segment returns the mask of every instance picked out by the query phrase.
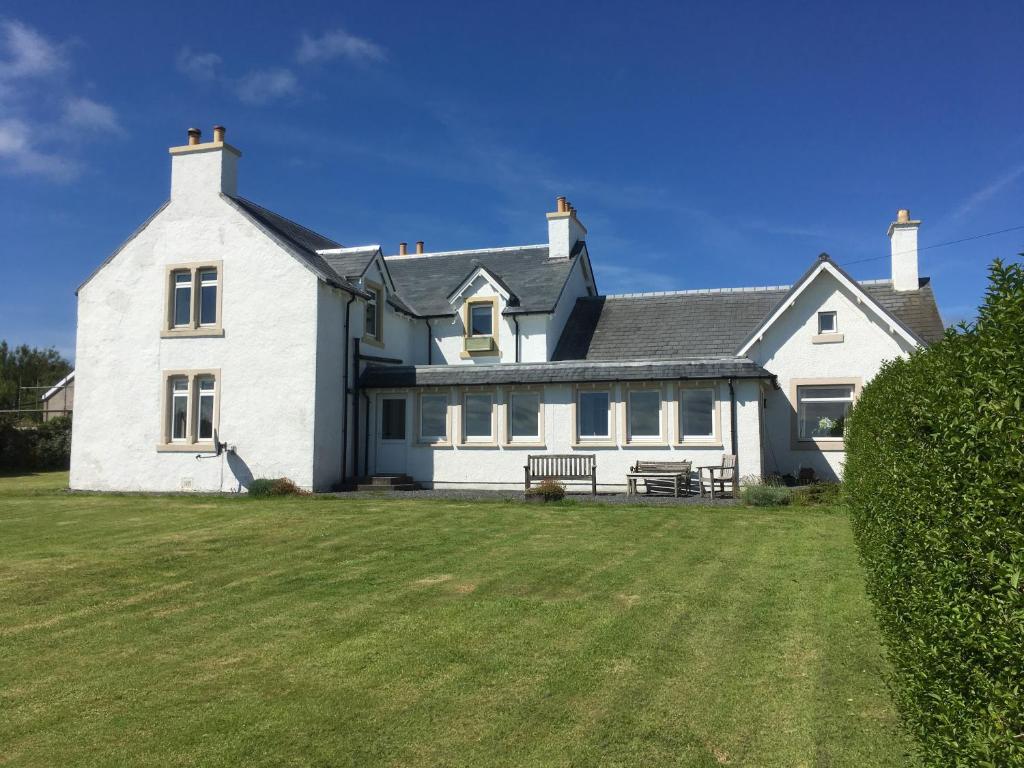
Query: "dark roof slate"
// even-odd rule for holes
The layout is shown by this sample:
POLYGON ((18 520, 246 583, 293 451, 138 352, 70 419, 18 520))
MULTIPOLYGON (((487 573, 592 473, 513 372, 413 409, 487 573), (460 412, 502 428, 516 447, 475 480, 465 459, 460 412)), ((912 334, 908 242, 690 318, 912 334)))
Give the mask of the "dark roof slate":
POLYGON ((368 388, 534 384, 553 383, 616 381, 645 381, 691 379, 748 378, 772 378, 772 374, 747 358, 728 357, 723 359, 689 360, 684 361, 594 362, 587 361, 532 363, 512 363, 485 365, 449 365, 415 366, 371 365, 362 373, 361 386, 368 388))
POLYGON ((337 274, 349 280, 355 280, 362 276, 367 267, 379 250, 376 246, 340 254, 326 253, 322 255, 325 260, 337 274))
MULTIPOLYGON (((683 359, 724 356, 735 353, 790 292, 789 286, 764 289, 744 289, 672 294, 611 297, 586 297, 578 299, 554 352, 554 360, 683 359), (658 333, 648 332, 653 318, 657 319, 658 333)), ((929 281, 925 278, 917 292, 896 292, 889 281, 862 283, 861 288, 884 309, 928 343, 942 337, 943 329, 929 281)))
POLYGON ((391 256, 385 259, 401 299, 425 316, 447 316, 455 314, 455 310, 447 298, 477 265, 482 266, 506 284, 511 293, 520 299, 519 305, 506 308, 507 313, 549 312, 553 310, 576 258, 549 259, 547 246, 528 246, 520 248, 432 255, 391 256))

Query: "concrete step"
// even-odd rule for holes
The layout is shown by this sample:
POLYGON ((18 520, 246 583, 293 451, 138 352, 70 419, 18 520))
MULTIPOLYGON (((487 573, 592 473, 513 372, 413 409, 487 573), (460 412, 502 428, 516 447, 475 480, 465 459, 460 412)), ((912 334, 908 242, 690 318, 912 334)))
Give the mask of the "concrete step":
POLYGON ((370 483, 361 483, 356 485, 356 490, 361 491, 381 492, 394 491, 408 491, 421 490, 419 484, 414 482, 394 483, 385 484, 372 482, 370 483))

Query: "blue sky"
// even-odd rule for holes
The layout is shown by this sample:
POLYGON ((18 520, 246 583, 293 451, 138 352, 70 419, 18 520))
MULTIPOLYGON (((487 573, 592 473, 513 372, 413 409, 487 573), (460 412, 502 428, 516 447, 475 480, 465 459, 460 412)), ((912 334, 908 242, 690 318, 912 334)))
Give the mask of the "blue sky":
MULTIPOLYGON (((579 210, 603 293, 785 283, 795 280, 823 249, 860 278, 889 277, 887 226, 900 206, 923 219, 921 247, 1024 224, 1024 45, 1024 5, 1017 3, 740 3, 224 3, 52 3, 0 5, 0 260, 0 338, 74 351, 75 287, 168 196, 169 146, 184 143, 186 127, 226 124, 229 140, 241 149, 240 193, 349 245, 425 240, 429 251, 543 242, 555 195, 567 194, 579 210)), ((946 322, 971 317, 984 292, 986 263, 1024 250, 1024 229, 1003 235, 922 251, 922 274, 931 276, 946 322)))

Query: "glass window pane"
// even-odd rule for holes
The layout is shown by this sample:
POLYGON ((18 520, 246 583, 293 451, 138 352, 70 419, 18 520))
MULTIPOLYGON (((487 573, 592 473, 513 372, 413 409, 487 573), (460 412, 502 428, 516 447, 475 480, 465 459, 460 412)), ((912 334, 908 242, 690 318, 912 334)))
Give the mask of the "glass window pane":
POLYGON ((580 438, 591 437, 609 437, 609 395, 605 392, 584 392, 579 395, 578 409, 579 413, 579 434, 580 438))
POLYGON ((191 287, 189 283, 182 286, 176 286, 174 294, 174 313, 173 324, 176 326, 186 326, 191 324, 191 287))
POLYGON ((844 386, 827 386, 799 387, 799 395, 801 400, 827 400, 831 399, 848 400, 852 400, 853 392, 853 385, 846 385, 844 386))
POLYGON ((492 434, 492 397, 488 395, 466 395, 464 406, 464 428, 466 438, 490 438, 492 434))
POLYGON ((538 394, 524 393, 522 394, 512 394, 510 402, 510 433, 512 438, 539 438, 539 419, 540 399, 538 394))
POLYGON ((800 439, 839 439, 843 437, 846 418, 852 405, 853 385, 831 387, 819 386, 798 387, 798 435, 800 439))
POLYGON ((187 379, 179 377, 172 380, 172 387, 174 391, 187 391, 188 386, 187 379))
POLYGON ((433 439, 443 439, 447 437, 447 397, 443 395, 423 395, 420 401, 420 433, 421 437, 433 439))
POLYGON ((375 338, 378 336, 377 323, 377 300, 375 293, 375 298, 367 302, 365 316, 365 334, 375 338))
POLYGON ((213 268, 208 269, 200 270, 199 277, 201 282, 206 283, 211 282, 215 283, 217 275, 217 270, 213 268))
POLYGON ((382 401, 382 440, 404 440, 406 436, 406 399, 387 398, 382 401))
POLYGON ((214 325, 217 321, 216 313, 217 295, 217 287, 215 283, 210 285, 203 285, 200 289, 200 325, 214 325))
POLYGON ((631 437, 660 437, 660 393, 656 391, 640 391, 630 393, 629 400, 629 424, 631 437))
POLYGON ((682 394, 682 433, 684 437, 712 437, 714 433, 714 392, 710 389, 683 389, 682 394))
POLYGON ((199 398, 198 421, 198 428, 197 437, 201 440, 213 440, 213 427, 214 397, 212 393, 202 393, 199 398))
POLYGON ((176 272, 175 275, 175 284, 189 284, 191 280, 191 274, 188 272, 176 272))
POLYGON ((819 324, 819 333, 827 333, 835 331, 836 321, 836 312, 821 312, 818 314, 819 324))
POLYGON ((199 378, 199 387, 201 391, 211 391, 215 389, 215 383, 213 378, 208 376, 199 378))
POLYGON ((184 440, 186 437, 187 415, 187 395, 183 394, 175 394, 172 398, 171 429, 171 436, 172 440, 184 440))
POLYGON ((492 303, 471 305, 470 312, 471 324, 470 335, 492 335, 493 331, 493 314, 492 303))

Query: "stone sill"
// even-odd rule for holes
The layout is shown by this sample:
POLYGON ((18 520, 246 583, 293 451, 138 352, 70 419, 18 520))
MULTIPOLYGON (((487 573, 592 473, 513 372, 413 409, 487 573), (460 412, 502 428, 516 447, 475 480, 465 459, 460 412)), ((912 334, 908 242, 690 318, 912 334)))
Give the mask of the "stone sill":
POLYGON ((829 333, 825 334, 819 334, 812 336, 812 344, 823 344, 840 343, 844 342, 844 335, 840 333, 829 333))

